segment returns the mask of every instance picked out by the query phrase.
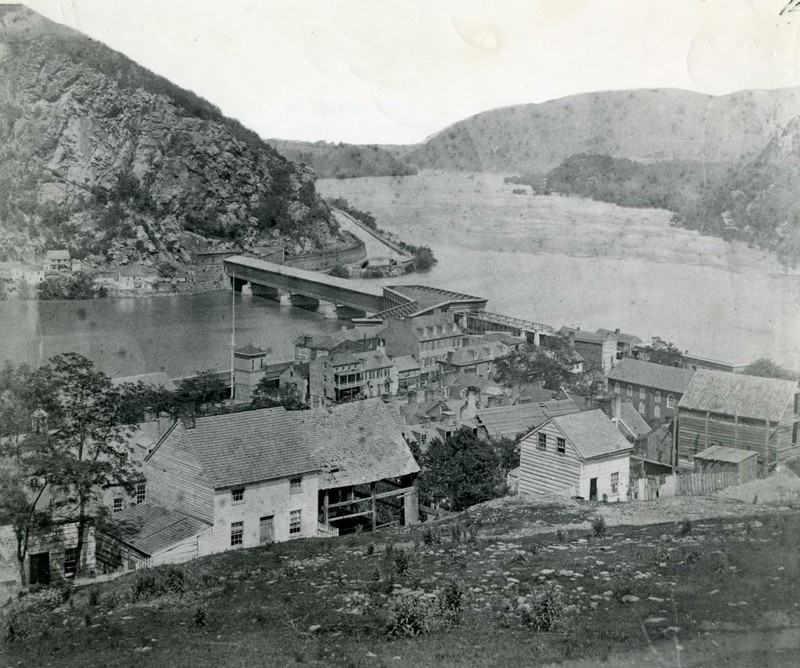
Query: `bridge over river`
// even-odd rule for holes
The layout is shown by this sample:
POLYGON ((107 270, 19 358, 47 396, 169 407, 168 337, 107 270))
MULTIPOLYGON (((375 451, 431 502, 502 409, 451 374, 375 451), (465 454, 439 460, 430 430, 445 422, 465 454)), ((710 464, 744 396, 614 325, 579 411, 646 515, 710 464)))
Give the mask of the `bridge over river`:
MULTIPOLYGON (((233 256, 224 259, 224 269, 234 288, 239 291, 248 283, 253 294, 296 306, 335 309, 340 317, 356 317, 380 312, 398 304, 398 296, 386 293, 382 288, 360 285, 350 280, 335 277, 317 272, 300 269, 245 256, 233 256)), ((404 301, 411 301, 406 298, 399 298, 404 301)))

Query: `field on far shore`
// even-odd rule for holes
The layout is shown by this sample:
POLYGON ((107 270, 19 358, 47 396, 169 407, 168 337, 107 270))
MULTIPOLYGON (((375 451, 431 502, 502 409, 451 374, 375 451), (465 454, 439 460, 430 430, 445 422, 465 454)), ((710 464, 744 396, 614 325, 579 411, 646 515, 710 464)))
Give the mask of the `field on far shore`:
POLYGON ((787 273, 771 254, 748 248, 745 244, 728 242, 670 226, 671 213, 665 210, 624 208, 616 205, 573 197, 533 196, 529 187, 503 183, 504 175, 423 170, 415 176, 317 180, 317 189, 325 198, 344 197, 352 205, 375 215, 380 226, 412 243, 443 246, 455 243, 460 247, 483 251, 511 251, 522 253, 550 253, 581 257, 626 258, 634 255, 650 262, 692 264, 738 272, 750 269, 777 274, 787 273), (524 189, 526 194, 514 194, 514 189, 524 189))
POLYGON ((624 504, 536 501, 514 498, 492 501, 446 519, 417 526, 331 539, 308 539, 223 553, 176 566, 148 569, 74 590, 68 599, 45 592, 27 595, 0 612, 4 641, 0 645, 0 665, 73 666, 196 666, 200 665, 439 666, 555 665, 576 666, 720 666, 741 668, 794 665, 800 645, 800 560, 800 514, 795 506, 769 507, 710 497, 624 504), (671 521, 637 526, 617 525, 623 505, 643 522, 669 516, 671 521), (593 520, 600 514, 610 518, 605 529, 593 520), (553 611, 553 626, 538 626, 553 611))

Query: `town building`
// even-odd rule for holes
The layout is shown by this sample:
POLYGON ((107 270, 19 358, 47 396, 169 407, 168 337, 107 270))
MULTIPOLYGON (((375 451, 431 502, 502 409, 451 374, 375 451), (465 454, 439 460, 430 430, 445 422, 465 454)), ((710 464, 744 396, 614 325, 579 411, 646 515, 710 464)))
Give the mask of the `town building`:
POLYGON ((693 370, 663 365, 631 358, 624 358, 608 373, 608 386, 612 395, 626 401, 630 401, 644 419, 654 426, 660 423, 673 420, 677 412, 678 404, 686 390, 694 374, 693 370))
POLYGON ((714 445, 694 456, 694 469, 696 473, 719 473, 733 475, 738 485, 757 478, 759 469, 757 452, 743 449, 714 445))
POLYGON ((240 403, 250 403, 257 387, 264 377, 267 369, 266 358, 269 352, 250 343, 234 350, 233 360, 234 368, 234 396, 236 401, 240 403))
POLYGON ((350 353, 343 352, 318 357, 309 363, 309 396, 313 405, 321 405, 366 398, 367 394, 366 381, 364 374, 364 361, 350 353))
POLYGON ((353 356, 363 361, 361 369, 364 381, 364 392, 365 398, 382 397, 389 397, 397 394, 399 386, 399 375, 392 359, 385 355, 382 348, 368 352, 352 352, 353 356))
POLYGON ((114 278, 118 289, 122 291, 152 291, 156 282, 159 280, 158 272, 151 268, 140 265, 130 265, 118 268, 114 274, 114 278))
POLYGON ((417 360, 412 355, 401 355, 393 358, 393 362, 398 374, 398 393, 405 393, 416 390, 419 386, 420 366, 417 360))
POLYGON ((478 410, 476 417, 481 433, 493 438, 516 438, 521 435, 529 432, 553 417, 579 412, 579 408, 572 399, 550 400, 544 402, 505 406, 489 407, 478 410))
POLYGON ((377 325, 346 328, 332 334, 314 335, 299 335, 295 341, 295 361, 299 363, 310 362, 320 357, 325 356, 338 352, 365 352, 384 347, 385 343, 382 334, 385 328, 383 324, 377 325))
POLYGON ((570 349, 576 351, 581 357, 587 371, 599 371, 605 374, 609 373, 617 361, 618 345, 616 334, 611 332, 603 334, 584 331, 579 328, 563 327, 558 331, 562 337, 566 338, 570 349))
POLYGON ((714 445, 756 451, 763 471, 800 453, 798 446, 798 425, 800 404, 797 381, 758 377, 729 372, 698 369, 679 403, 677 443, 679 466, 694 467, 694 456, 714 445))
POLYGON ((642 340, 637 336, 621 332, 619 328, 611 330, 600 328, 596 330, 596 334, 603 336, 613 336, 617 342, 617 360, 621 360, 625 357, 635 356, 639 348, 644 345, 642 340))
POLYGON ((720 371, 725 371, 735 373, 743 372, 748 365, 744 363, 731 363, 695 355, 685 351, 682 355, 682 359, 686 367, 694 371, 701 369, 720 371))
POLYGON ((46 252, 45 261, 45 272, 70 272, 72 264, 69 251, 64 249, 57 250, 51 250, 46 252))
POLYGON ((623 501, 627 499, 630 473, 630 457, 633 447, 600 409, 554 417, 535 428, 520 441, 519 493, 530 495, 552 493, 594 500, 623 501))

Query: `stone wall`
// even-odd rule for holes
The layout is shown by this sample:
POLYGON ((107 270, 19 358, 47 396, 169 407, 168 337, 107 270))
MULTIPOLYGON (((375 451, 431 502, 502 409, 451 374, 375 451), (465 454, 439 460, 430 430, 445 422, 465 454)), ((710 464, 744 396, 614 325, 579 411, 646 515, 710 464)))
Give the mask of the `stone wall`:
POLYGON ((342 248, 332 250, 293 256, 287 255, 284 259, 284 264, 296 268, 314 271, 328 271, 338 264, 342 265, 363 262, 367 256, 365 243, 350 233, 344 232, 344 235, 348 237, 348 245, 342 248))

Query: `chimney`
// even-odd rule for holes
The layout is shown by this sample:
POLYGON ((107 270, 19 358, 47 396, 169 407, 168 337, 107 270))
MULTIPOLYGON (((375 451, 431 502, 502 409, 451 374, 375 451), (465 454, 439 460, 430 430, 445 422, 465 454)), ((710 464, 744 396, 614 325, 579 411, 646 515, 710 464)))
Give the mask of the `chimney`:
POLYGON ((570 330, 569 332, 568 330, 568 344, 570 349, 574 349, 575 345, 575 332, 574 330, 570 330))
POLYGON ((612 400, 614 417, 614 421, 619 424, 621 412, 621 398, 615 395, 612 400))
POLYGON ((195 416, 192 414, 188 414, 181 417, 185 429, 194 429, 196 425, 195 420, 195 416))
POLYGON ((157 431, 159 441, 166 433, 170 428, 174 422, 174 419, 169 414, 165 412, 161 412, 157 418, 158 422, 157 431))
POLYGON ((620 334, 620 328, 615 328, 615 334, 618 335, 620 334))
POLYGON ((156 421, 158 417, 156 413, 152 407, 145 407, 143 413, 143 421, 147 423, 148 422, 152 422, 156 421))

